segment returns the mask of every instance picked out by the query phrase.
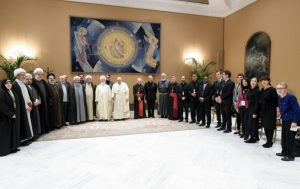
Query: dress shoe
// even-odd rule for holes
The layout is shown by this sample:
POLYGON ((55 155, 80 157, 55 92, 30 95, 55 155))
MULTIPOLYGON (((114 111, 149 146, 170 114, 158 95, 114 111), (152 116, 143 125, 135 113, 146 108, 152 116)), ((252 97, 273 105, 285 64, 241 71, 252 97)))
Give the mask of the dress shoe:
POLYGON ((240 131, 235 131, 234 134, 240 134, 240 131))
POLYGON ((283 161, 294 161, 294 157, 288 157, 286 156, 281 159, 283 161))
POLYGON ((264 148, 268 148, 272 147, 273 143, 267 143, 269 142, 266 143, 262 145, 264 148))
POLYGON ((221 128, 217 129, 217 131, 221 131, 226 129, 223 127, 219 127, 221 128))
POLYGON ((179 122, 182 122, 184 120, 180 119, 179 122))
POLYGON ((197 121, 196 123, 198 126, 199 122, 199 121, 197 121))
POLYGON ((276 153, 276 156, 285 157, 286 154, 285 154, 281 152, 282 153, 276 153))
POLYGON ((198 125, 200 126, 205 126, 205 123, 201 123, 201 124, 198 125))
POLYGON ((27 146, 31 144, 33 142, 29 140, 28 140, 23 142, 22 141, 21 146, 27 146))
POLYGON ((239 138, 244 138, 246 136, 243 134, 239 136, 241 137, 239 138))
POLYGON ((230 130, 224 130, 223 133, 229 133, 233 131, 230 130))
POLYGON ((15 153, 21 150, 19 149, 15 149, 10 152, 11 153, 15 153))
POLYGON ((196 122, 195 121, 191 121, 188 123, 192 124, 196 122))
POLYGON ((188 122, 188 119, 186 119, 185 122, 188 122))
POLYGON ((245 141, 245 143, 255 143, 259 141, 259 139, 254 138, 250 138, 250 139, 245 141))
POLYGON ((206 128, 210 128, 210 125, 207 125, 206 128))
POLYGON ((222 126, 218 125, 216 126, 214 127, 216 128, 220 128, 222 126))

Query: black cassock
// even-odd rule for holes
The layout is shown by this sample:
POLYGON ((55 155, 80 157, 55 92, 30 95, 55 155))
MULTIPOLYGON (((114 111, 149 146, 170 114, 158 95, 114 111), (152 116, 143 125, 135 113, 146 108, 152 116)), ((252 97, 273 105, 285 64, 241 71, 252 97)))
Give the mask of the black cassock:
POLYGON ((178 113, 178 105, 177 88, 177 84, 176 82, 174 83, 169 83, 168 90, 169 97, 168 98, 168 118, 171 120, 177 120, 179 118, 178 113))
POLYGON ((154 110, 156 98, 157 90, 157 84, 154 82, 147 82, 144 87, 145 89, 145 98, 147 101, 148 113, 148 117, 154 117, 154 110))
POLYGON ((41 134, 47 133, 53 130, 55 126, 51 125, 50 126, 49 118, 48 107, 50 102, 48 101, 50 100, 49 96, 50 94, 48 86, 45 80, 41 80, 39 81, 35 79, 33 79, 32 82, 32 86, 34 86, 37 91, 38 95, 41 99, 41 103, 39 106, 39 112, 41 127, 41 134))
POLYGON ((14 81, 12 85, 13 86, 12 89, 15 93, 19 101, 19 110, 20 112, 18 114, 20 119, 19 119, 20 121, 17 120, 17 128, 21 129, 19 130, 21 131, 16 133, 20 136, 16 136, 19 138, 20 142, 23 141, 30 139, 33 137, 31 131, 27 115, 27 111, 25 107, 25 102, 23 96, 22 91, 17 81, 14 81))
POLYGON ((143 118, 146 117, 145 114, 145 105, 144 101, 145 93, 144 86, 142 85, 137 84, 133 86, 134 103, 134 117, 135 119, 139 118, 143 118), (141 100, 142 101, 138 101, 139 97, 141 100))
MULTIPOLYGON (((31 114, 32 128, 33 126, 34 139, 38 138, 41 134, 41 128, 39 112, 39 106, 34 106, 33 104, 31 114)), ((28 91, 34 103, 37 100, 35 99, 41 100, 37 93, 37 92, 34 86, 26 86, 28 87, 28 91)))
POLYGON ((260 95, 260 100, 261 114, 261 118, 262 126, 266 129, 275 129, 276 127, 277 109, 276 109, 278 106, 278 96, 275 88, 271 87, 267 88, 269 89, 262 89, 260 95))
POLYGON ((12 92, 14 96, 14 101, 11 95, 6 90, 0 89, 0 156, 4 156, 15 150, 19 147, 20 143, 19 136, 19 125, 19 121, 16 119, 18 117, 19 117, 17 109, 19 109, 18 103, 19 105, 18 99, 16 93, 12 91, 12 92), (16 118, 12 117, 15 115, 16 118))
POLYGON ((204 83, 202 84, 201 84, 198 91, 197 92, 197 96, 199 100, 200 111, 200 115, 202 123, 205 124, 207 117, 207 126, 210 126, 211 122, 211 107, 213 103, 212 99, 213 93, 213 89, 212 85, 211 85, 207 83, 206 86, 204 83), (204 88, 204 84, 205 86, 204 88))
MULTIPOLYGON (((77 117, 77 107, 74 84, 71 84, 70 87, 70 100, 69 107, 68 122, 71 124, 78 124, 77 117)), ((85 87, 83 84, 82 89, 84 100, 84 105, 86 118, 88 118, 87 112, 86 95, 85 91, 85 87)))

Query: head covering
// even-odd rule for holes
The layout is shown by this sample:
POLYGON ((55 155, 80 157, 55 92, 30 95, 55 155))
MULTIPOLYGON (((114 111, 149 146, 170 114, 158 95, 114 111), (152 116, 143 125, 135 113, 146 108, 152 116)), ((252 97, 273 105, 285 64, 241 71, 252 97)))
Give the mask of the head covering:
POLYGON ((7 90, 7 87, 6 89, 5 85, 8 81, 12 81, 8 79, 3 79, 1 82, 1 87, 3 90, 7 90))
POLYGON ((73 79, 73 81, 77 79, 81 79, 80 78, 79 76, 75 76, 73 79))
POLYGON ((36 68, 33 73, 35 74, 40 73, 44 73, 42 68, 36 68))
POLYGON ((15 77, 20 74, 23 73, 27 73, 25 72, 27 71, 22 68, 18 68, 14 70, 14 75, 15 77))
POLYGON ((28 77, 32 78, 32 75, 30 73, 26 73, 26 77, 28 77))
POLYGON ((84 78, 87 79, 89 78, 92 79, 92 76, 90 75, 88 75, 84 78))

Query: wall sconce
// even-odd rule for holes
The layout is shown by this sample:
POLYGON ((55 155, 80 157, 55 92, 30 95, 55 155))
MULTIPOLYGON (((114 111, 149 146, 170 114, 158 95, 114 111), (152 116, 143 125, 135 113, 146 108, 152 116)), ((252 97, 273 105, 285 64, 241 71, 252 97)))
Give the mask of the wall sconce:
POLYGON ((15 59, 20 56, 26 56, 30 58, 36 58, 34 50, 25 44, 20 43, 18 44, 14 44, 9 47, 4 53, 4 57, 11 59, 15 59))
POLYGON ((201 63, 201 61, 196 59, 197 58, 189 57, 191 58, 186 58, 184 61, 185 64, 190 65, 194 65, 192 64, 196 65, 203 64, 203 60, 201 63))

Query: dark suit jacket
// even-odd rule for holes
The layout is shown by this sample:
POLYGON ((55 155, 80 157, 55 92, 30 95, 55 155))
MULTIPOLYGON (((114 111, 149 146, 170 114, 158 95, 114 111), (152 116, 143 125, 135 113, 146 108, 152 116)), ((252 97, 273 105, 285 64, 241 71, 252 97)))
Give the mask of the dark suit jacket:
POLYGON ((221 80, 219 84, 218 80, 216 80, 213 84, 213 94, 214 98, 220 96, 221 91, 224 84, 224 80, 221 80))
POLYGON ((181 99, 182 97, 186 97, 186 100, 188 100, 189 95, 188 91, 189 89, 189 85, 186 83, 182 84, 184 83, 179 83, 177 86, 177 93, 178 99, 182 100, 181 99))
POLYGON ((144 87, 145 93, 145 97, 147 101, 150 100, 156 100, 157 88, 157 84, 155 82, 149 83, 151 82, 147 82, 144 87))
POLYGON ((197 98, 199 99, 200 97, 204 98, 204 102, 211 103, 212 103, 213 88, 212 85, 211 85, 207 83, 207 84, 204 90, 203 91, 204 84, 201 84, 197 93, 197 98))
POLYGON ((231 105, 233 103, 232 98, 233 100, 233 92, 235 85, 235 83, 230 79, 225 82, 224 80, 224 84, 221 91, 221 96, 222 102, 221 104, 231 105))

